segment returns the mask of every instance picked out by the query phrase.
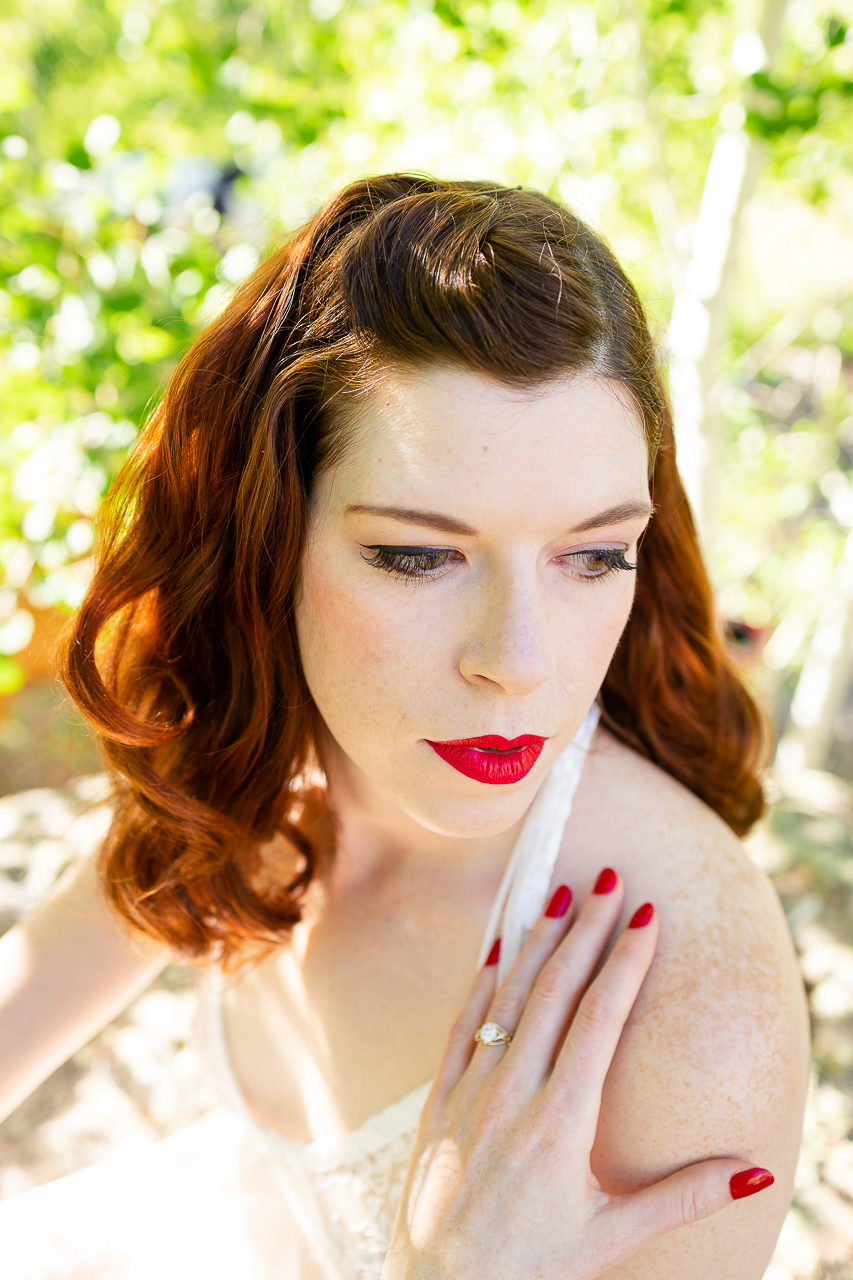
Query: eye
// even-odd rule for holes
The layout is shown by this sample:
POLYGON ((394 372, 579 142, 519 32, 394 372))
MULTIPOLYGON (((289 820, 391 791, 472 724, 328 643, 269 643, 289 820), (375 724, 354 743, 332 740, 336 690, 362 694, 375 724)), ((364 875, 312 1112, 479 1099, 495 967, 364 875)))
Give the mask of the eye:
POLYGON ((574 571, 573 576, 585 580, 602 580, 619 571, 635 571, 637 566, 628 562, 624 548, 594 548, 571 553, 558 557, 561 564, 574 571))
POLYGON ((373 556, 361 557, 371 566, 384 571, 396 577, 407 579, 438 577, 441 569, 455 558, 462 559, 461 553, 454 549, 421 547, 404 547, 382 545, 378 546, 366 546, 364 550, 374 552, 373 556))

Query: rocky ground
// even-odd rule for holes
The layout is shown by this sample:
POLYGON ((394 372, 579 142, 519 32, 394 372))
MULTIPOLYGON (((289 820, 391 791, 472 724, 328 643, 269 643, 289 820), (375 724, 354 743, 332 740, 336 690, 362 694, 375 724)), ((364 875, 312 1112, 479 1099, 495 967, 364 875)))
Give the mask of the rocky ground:
MULTIPOLYGON (((812 1014, 814 1054, 812 1083, 794 1201, 764 1280, 853 1280, 853 790, 833 775, 806 771, 779 784, 773 811, 748 841, 750 856, 771 875, 784 906, 798 950, 812 1014)), ((171 965, 127 1010, 45 1082, 0 1128, 0 1199, 184 1128, 212 1107, 213 1098, 188 1039, 197 973, 171 965)), ((108 822, 103 776, 90 774, 57 787, 31 790, 0 798, 0 932, 41 900, 65 866, 97 845, 108 822)))

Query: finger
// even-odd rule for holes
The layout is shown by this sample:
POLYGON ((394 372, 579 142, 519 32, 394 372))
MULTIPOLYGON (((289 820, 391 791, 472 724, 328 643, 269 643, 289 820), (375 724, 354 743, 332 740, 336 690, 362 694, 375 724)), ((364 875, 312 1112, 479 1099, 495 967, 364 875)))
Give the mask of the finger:
MULTIPOLYGON (((567 885, 560 885, 553 894, 543 914, 539 917, 517 959, 492 1000, 484 1021, 496 1023, 511 1034, 516 1031, 529 995, 543 966, 563 939, 572 922, 574 911, 572 891, 567 885)), ((479 1076, 486 1074, 502 1059, 506 1046, 479 1044, 476 1049, 472 1062, 472 1074, 479 1076)))
POLYGON ((660 1182, 635 1193, 609 1198, 609 1202, 599 1213, 603 1229, 598 1238, 612 1241, 614 1253, 605 1269, 626 1258, 644 1245, 664 1234, 712 1215, 733 1204, 735 1200, 747 1198, 772 1186, 775 1178, 768 1170, 734 1159, 713 1159, 691 1165, 671 1175, 660 1182))
POLYGON ((499 948, 499 941, 493 949, 488 961, 476 974, 468 997, 458 1017, 451 1028, 443 1055, 433 1085, 433 1096, 446 1096, 459 1080, 468 1066, 477 1046, 474 1037, 477 1030, 487 1018, 487 1013, 494 996, 499 948))
POLYGON ((577 1141, 592 1146, 597 1124, 603 1086, 623 1030, 653 959, 658 937, 658 920, 652 904, 644 903, 634 914, 627 928, 622 932, 600 972, 582 997, 558 1057, 546 1091, 548 1101, 564 1113, 570 1107, 577 1141))
POLYGON ((503 1025, 504 1002, 517 1001, 520 1007, 513 1006, 509 1017, 517 1019, 511 1029, 517 1028, 513 1044, 512 1064, 506 1064, 525 1081, 528 1094, 538 1089, 551 1069, 555 1055, 577 1006, 607 946, 618 920, 623 900, 624 886, 616 873, 607 867, 601 874, 571 928, 549 957, 538 956, 535 972, 530 965, 516 988, 511 983, 512 974, 495 996, 494 1020, 503 1025))

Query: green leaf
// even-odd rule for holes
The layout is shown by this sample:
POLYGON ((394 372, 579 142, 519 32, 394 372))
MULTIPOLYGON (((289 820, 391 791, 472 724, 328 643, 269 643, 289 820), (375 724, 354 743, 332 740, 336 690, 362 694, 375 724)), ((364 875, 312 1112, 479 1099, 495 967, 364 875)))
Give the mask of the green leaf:
POLYGON ((22 666, 13 659, 5 655, 0 654, 0 696, 8 696, 16 692, 26 684, 26 673, 22 666))

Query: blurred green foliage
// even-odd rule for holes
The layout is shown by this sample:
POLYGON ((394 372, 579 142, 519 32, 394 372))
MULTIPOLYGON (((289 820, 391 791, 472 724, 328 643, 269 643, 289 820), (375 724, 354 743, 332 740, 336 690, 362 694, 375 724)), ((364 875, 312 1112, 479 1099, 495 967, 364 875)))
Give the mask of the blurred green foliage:
POLYGON ((745 215, 715 401, 722 417, 718 513, 711 553, 723 610, 762 628, 789 627, 776 644, 778 670, 793 671, 853 519, 853 377, 853 229, 850 225, 853 79, 852 0, 791 0, 773 66, 758 72, 752 52, 760 13, 751 0, 345 0, 36 0, 15 4, 0 4, 0 352, 3 386, 0 420, 0 693, 24 678, 14 658, 29 642, 33 609, 73 607, 86 585, 93 513, 178 354, 275 238, 302 221, 334 187, 356 175, 396 168, 530 184, 558 195, 602 228, 638 282, 663 338, 673 294, 683 278, 709 160, 720 131, 744 128, 764 140, 762 179, 745 215))

